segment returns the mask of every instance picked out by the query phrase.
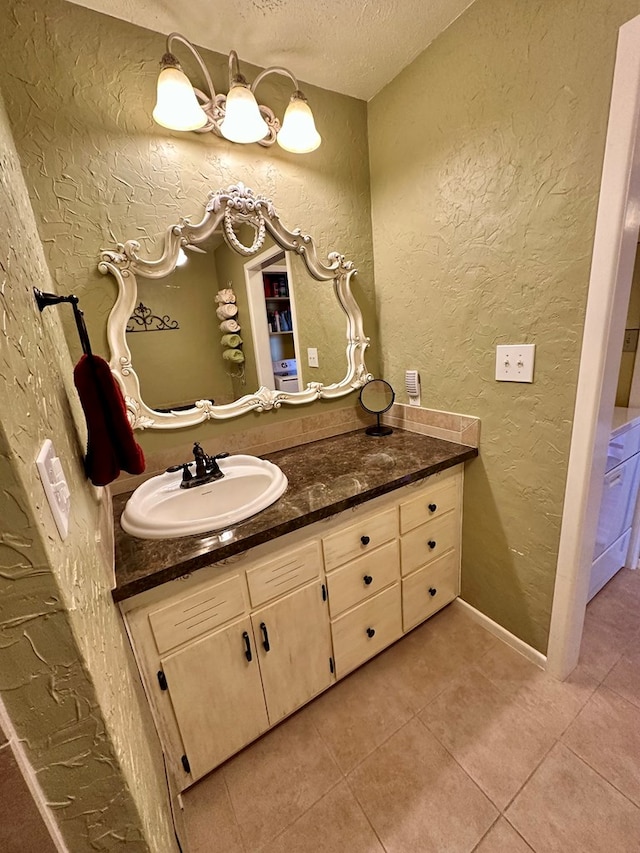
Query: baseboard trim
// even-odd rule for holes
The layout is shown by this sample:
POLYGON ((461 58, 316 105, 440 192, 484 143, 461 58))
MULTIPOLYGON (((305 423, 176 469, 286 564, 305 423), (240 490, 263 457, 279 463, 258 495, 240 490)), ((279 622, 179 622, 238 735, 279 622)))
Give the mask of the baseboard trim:
POLYGON ((453 602, 457 607, 461 609, 477 623, 542 669, 546 669, 546 664, 547 660, 546 656, 532 647, 468 603, 460 598, 458 598, 453 602))

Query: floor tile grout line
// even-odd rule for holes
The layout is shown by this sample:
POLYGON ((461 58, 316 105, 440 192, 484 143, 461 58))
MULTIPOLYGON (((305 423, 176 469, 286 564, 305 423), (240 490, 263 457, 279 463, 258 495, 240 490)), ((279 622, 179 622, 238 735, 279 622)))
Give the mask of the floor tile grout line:
POLYGON ((293 821, 288 824, 274 836, 263 843, 255 853, 259 853, 264 850, 267 846, 272 844, 280 838, 296 824, 316 806, 324 799, 337 787, 346 780, 342 778, 333 783, 319 798, 296 817, 293 821))
POLYGON ((536 853, 535 848, 531 845, 520 831, 504 813, 502 816, 504 819, 514 831, 522 840, 526 845, 532 852, 532 853, 536 853))
POLYGON ((465 775, 469 780, 480 792, 497 811, 496 819, 500 816, 501 812, 500 808, 489 795, 459 762, 455 756, 444 743, 442 743, 435 733, 431 731, 424 721, 418 716, 417 719, 419 722, 425 729, 447 753, 458 767, 465 775))
POLYGON ((242 848, 243 853, 247 853, 247 849, 241 827, 237 815, 229 787, 224 764, 221 766, 222 774, 222 778, 224 785, 224 787, 232 813, 238 830, 238 834, 242 848))
POLYGON ((611 787, 627 800, 634 808, 640 812, 640 802, 636 802, 627 794, 618 787, 618 785, 609 779, 597 768, 592 765, 587 759, 582 756, 568 743, 562 742, 561 745, 571 752, 576 758, 587 766, 611 787))
MULTIPOLYGON (((347 775, 345 780, 349 790, 354 799, 357 803, 372 831, 378 840, 383 850, 388 853, 388 850, 382 839, 378 833, 361 801, 353 787, 347 775)), ((398 731, 405 727, 411 721, 407 721, 398 731)), ((376 750, 370 754, 373 755, 376 750)), ((378 750, 382 744, 377 748, 378 750)))
POLYGON ((506 816, 506 812, 514 802, 537 771, 548 757, 553 749, 561 742, 557 736, 532 770, 527 776, 525 780, 501 811, 504 817, 506 816))
POLYGON ((476 853, 480 846, 503 816, 499 811, 493 822, 479 840, 470 853, 476 853))

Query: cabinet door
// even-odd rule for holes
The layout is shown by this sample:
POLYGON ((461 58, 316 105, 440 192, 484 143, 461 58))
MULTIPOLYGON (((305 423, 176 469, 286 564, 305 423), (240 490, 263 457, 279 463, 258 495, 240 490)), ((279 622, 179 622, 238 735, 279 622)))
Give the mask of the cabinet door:
POLYGON ((252 636, 250 618, 246 617, 230 626, 207 636, 164 658, 162 664, 177 722, 191 769, 193 780, 199 778, 257 737, 269 727, 262 689, 258 662, 252 636))
POLYGON ((264 691, 270 723, 274 724, 330 685, 334 679, 331 670, 331 659, 332 652, 327 604, 323 599, 322 584, 315 582, 255 612, 251 617, 257 646, 264 691))

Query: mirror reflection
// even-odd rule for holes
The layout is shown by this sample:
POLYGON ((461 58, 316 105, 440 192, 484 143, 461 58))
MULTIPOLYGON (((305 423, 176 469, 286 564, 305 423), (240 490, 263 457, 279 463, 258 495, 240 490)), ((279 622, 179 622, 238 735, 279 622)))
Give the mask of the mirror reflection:
POLYGON ((341 255, 333 251, 322 261, 311 236, 284 227, 271 201, 240 184, 210 195, 202 221, 194 224, 186 218, 167 230, 163 254, 155 260, 138 256, 139 244, 133 240, 102 252, 99 270, 116 276, 120 293, 109 318, 108 335, 112 353, 111 366, 122 386, 133 427, 171 428, 190 426, 207 418, 229 418, 250 410, 264 411, 288 403, 292 404, 342 396, 360 388, 370 377, 364 365, 364 352, 369 342, 362 329, 362 315, 351 291, 350 280, 356 269, 341 255))

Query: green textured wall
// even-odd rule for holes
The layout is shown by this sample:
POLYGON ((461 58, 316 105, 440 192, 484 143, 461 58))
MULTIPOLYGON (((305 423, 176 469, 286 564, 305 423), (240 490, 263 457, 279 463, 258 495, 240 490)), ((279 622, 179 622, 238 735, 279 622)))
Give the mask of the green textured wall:
POLYGON ((468 466, 465 488, 462 595, 470 603, 538 649, 546 649, 599 186, 618 27, 640 12, 639 0, 614 2, 478 0, 368 105, 376 283, 384 376, 401 388, 404 368, 418 368, 422 377, 422 405, 479 416, 482 420, 481 457, 468 466), (494 377, 496 344, 537 343, 535 384, 496 383, 494 377))
MULTIPOLYGON (((154 252, 154 242, 179 216, 190 215, 199 221, 208 193, 239 181, 273 199, 285 225, 313 234, 322 252, 339 251, 354 261, 360 273, 354 288, 364 308, 367 334, 375 336, 366 103, 310 86, 304 87, 324 139, 322 146, 311 155, 291 155, 278 147, 236 146, 212 135, 172 133, 156 126, 151 119, 159 61, 166 47, 164 36, 60 0, 15 0, 0 37, 5 71, 0 82, 50 269, 61 289, 79 294, 96 351, 106 355, 105 319, 115 299, 115 282, 96 271, 99 250, 131 237, 140 240, 143 252, 154 252)), ((148 452, 185 444, 193 439, 212 440, 251 425, 258 416, 271 422, 307 415, 314 409, 304 406, 243 417, 240 422, 209 422, 187 431, 142 433, 141 441, 148 452)), ((290 85, 281 77, 270 77, 260 86, 260 96, 282 115, 290 95, 290 85)), ((227 56, 204 51, 215 85, 227 91, 227 56)), ((310 404, 319 411, 354 405, 354 398, 310 404)), ((67 332, 74 358, 79 352, 72 327, 67 332)), ((187 52, 183 53, 185 70, 198 77, 187 52)), ((243 71, 251 78, 257 70, 243 64, 243 71)), ((370 369, 377 367, 370 357, 366 360, 370 369)))
MULTIPOLYGON (((625 352, 621 353, 621 359, 615 405, 623 407, 628 406, 636 354, 635 352, 625 352)), ((627 316, 626 329, 640 329, 640 247, 637 248, 627 316)))
POLYGON ((112 565, 112 522, 107 494, 89 485, 83 471, 84 422, 72 384, 72 367, 56 308, 39 315, 33 296, 34 283, 50 290, 52 286, 3 105, 0 98, 0 509, 0 694, 35 771, 39 783, 71 853, 124 850, 128 853, 170 853, 175 850, 159 744, 111 595, 112 565), (61 542, 34 463, 45 438, 52 438, 70 488, 72 506, 68 539, 61 542))

